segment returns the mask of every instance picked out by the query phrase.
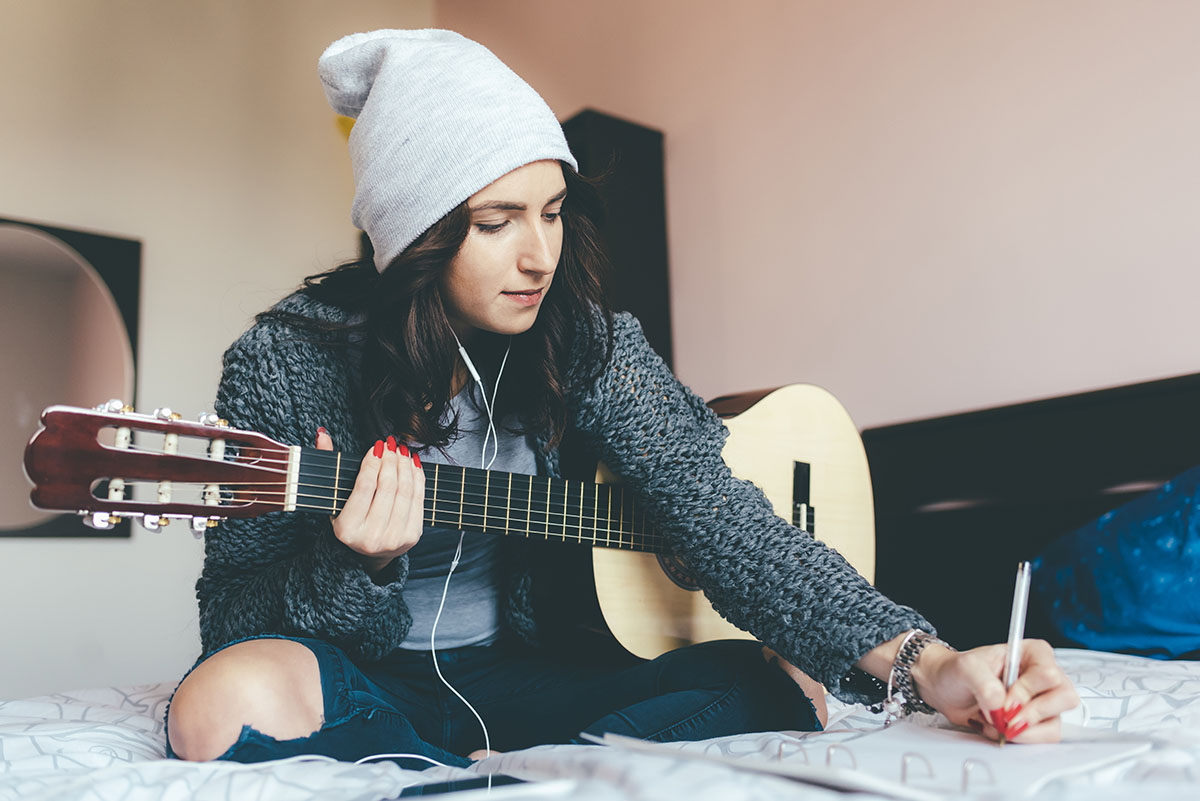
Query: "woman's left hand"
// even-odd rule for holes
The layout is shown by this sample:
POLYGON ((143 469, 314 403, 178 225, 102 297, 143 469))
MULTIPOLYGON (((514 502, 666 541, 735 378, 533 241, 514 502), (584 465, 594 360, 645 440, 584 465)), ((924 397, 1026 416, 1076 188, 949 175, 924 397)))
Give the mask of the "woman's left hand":
POLYGON ((924 650, 912 668, 912 675, 921 698, 957 725, 968 726, 997 741, 1002 735, 1008 740, 1023 743, 1057 742, 1061 737, 1061 714, 1079 705, 1079 699, 1071 682, 1057 664, 1051 647, 1045 640, 1023 640, 1019 676, 1007 692, 1001 679, 1007 650, 1004 644, 984 646, 962 652, 954 652, 933 644, 924 650))

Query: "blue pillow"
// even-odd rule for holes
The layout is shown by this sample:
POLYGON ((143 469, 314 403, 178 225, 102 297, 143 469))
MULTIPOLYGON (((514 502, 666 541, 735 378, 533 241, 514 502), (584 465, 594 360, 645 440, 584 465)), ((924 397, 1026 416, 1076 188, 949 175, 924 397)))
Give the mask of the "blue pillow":
POLYGON ((1200 658, 1200 466, 1184 473, 1157 489, 1052 542, 1033 562, 1033 601, 1062 638, 1087 649, 1137 654, 1158 658, 1200 658))

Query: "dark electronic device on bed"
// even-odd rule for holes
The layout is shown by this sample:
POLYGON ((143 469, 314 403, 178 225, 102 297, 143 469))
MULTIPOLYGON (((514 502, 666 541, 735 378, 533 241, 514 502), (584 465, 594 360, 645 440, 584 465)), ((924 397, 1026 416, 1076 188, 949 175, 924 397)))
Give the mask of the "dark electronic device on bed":
POLYGON ((449 795, 448 801, 471 801, 475 799, 495 799, 549 797, 560 797, 572 789, 574 783, 567 780, 557 780, 533 782, 502 774, 495 774, 488 776, 474 777, 406 787, 395 798, 402 798, 449 795))

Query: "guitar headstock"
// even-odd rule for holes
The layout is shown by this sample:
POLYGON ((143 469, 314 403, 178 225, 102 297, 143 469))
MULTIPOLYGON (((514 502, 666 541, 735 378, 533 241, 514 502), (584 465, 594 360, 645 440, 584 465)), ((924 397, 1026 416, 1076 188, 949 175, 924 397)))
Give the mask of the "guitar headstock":
POLYGON ((193 531, 200 534, 223 518, 256 516, 294 506, 293 464, 299 449, 287 446, 261 434, 233 429, 213 414, 201 415, 198 422, 185 421, 168 409, 158 409, 152 414, 139 414, 117 400, 93 409, 59 406, 48 407, 41 416, 42 428, 31 438, 24 455, 25 472, 34 486, 30 496, 34 507, 81 514, 92 528, 110 529, 121 517, 139 517, 146 529, 157 530, 173 519, 189 519, 193 531), (144 498, 142 490, 153 490, 154 499, 144 498))

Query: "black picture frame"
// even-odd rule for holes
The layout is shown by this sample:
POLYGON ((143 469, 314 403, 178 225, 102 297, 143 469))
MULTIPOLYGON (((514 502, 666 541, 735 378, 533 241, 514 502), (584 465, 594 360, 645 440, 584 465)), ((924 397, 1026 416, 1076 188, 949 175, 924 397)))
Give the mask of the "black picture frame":
MULTIPOLYGON (((135 396, 136 388, 142 250, 142 242, 136 240, 15 218, 0 217, 0 223, 30 228, 55 238, 74 250, 89 263, 111 293, 128 336, 133 356, 135 396)), ((70 538, 79 537, 130 538, 132 524, 126 518, 109 530, 97 530, 86 526, 78 515, 63 514, 41 523, 21 529, 0 530, 0 538, 70 538)), ((125 401, 136 406, 136 396, 125 401)))

